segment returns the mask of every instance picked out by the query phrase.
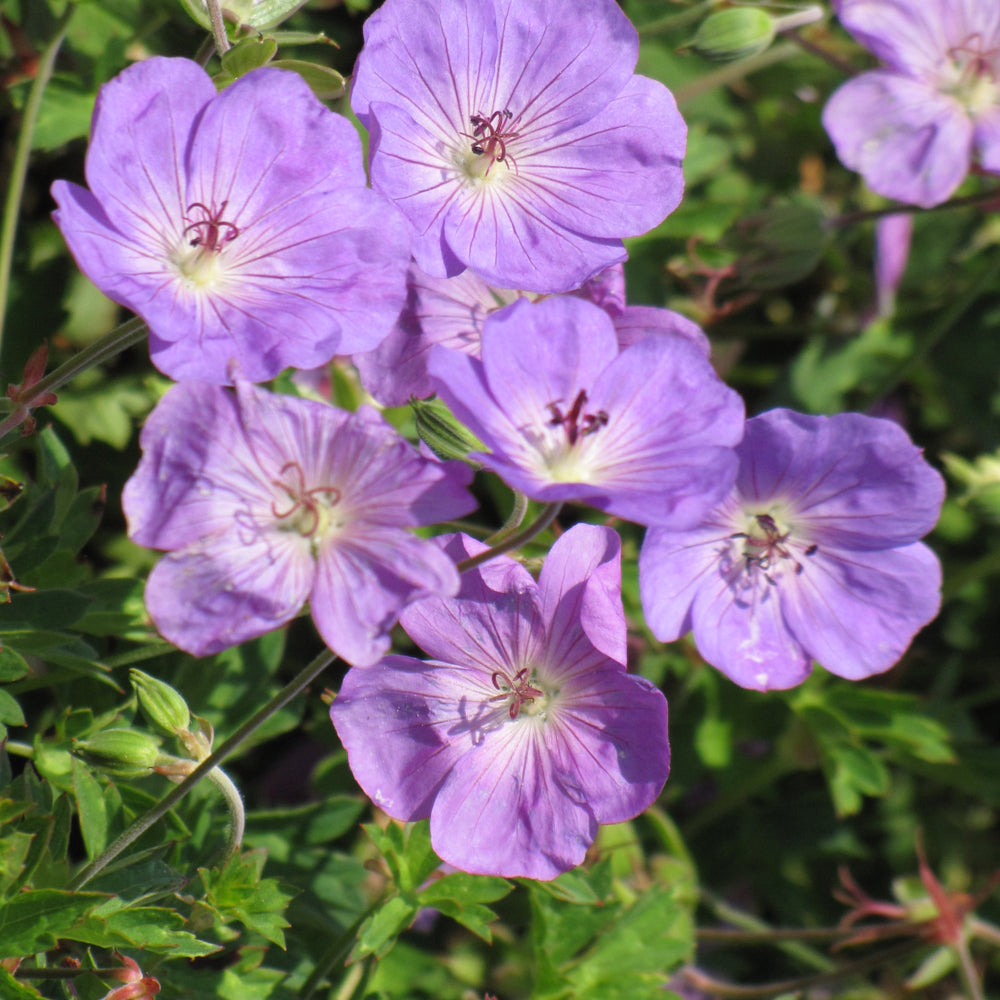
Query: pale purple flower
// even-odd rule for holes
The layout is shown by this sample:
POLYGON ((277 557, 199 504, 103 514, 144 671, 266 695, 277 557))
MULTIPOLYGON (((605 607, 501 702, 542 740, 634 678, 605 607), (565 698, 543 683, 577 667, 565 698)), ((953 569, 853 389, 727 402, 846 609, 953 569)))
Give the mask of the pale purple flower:
POLYGON ((858 679, 887 670, 902 656, 916 632, 938 614, 941 574, 938 558, 919 539, 934 527, 944 496, 943 481, 900 427, 891 421, 855 414, 811 417, 778 408, 748 421, 739 453, 740 465, 735 491, 699 526, 687 531, 648 530, 640 555, 640 591, 647 623, 657 638, 670 642, 692 629, 701 656, 741 686, 759 690, 791 688, 810 674, 813 659, 841 678, 858 679))
POLYGON ((681 166, 687 130, 669 91, 658 82, 633 74, 638 52, 638 35, 614 0, 388 0, 364 25, 365 44, 355 70, 351 106, 371 133, 370 153, 372 184, 401 208, 416 232, 414 255, 421 269, 434 276, 453 276, 468 266, 494 286, 550 293, 572 290, 602 269, 626 258, 621 238, 648 232, 678 205, 684 187, 681 166))
POLYGON ((882 217, 876 224, 874 273, 876 289, 876 306, 878 315, 884 317, 891 316, 895 310, 896 295, 906 269, 910 254, 914 220, 912 213, 899 213, 882 217))
MULTIPOLYGON (((408 274, 409 299, 393 330, 377 349, 352 357, 366 389, 384 406, 401 406, 412 396, 427 398, 435 389, 427 368, 430 352, 436 344, 480 358, 483 326, 487 318, 519 299, 539 300, 537 293, 492 287, 470 269, 453 278, 436 278, 426 274, 414 262, 408 274)), ((571 294, 597 304, 611 316, 619 335, 620 346, 626 346, 645 336, 661 332, 687 337, 708 356, 708 340, 697 325, 674 311, 641 306, 626 306, 623 266, 615 264, 596 275, 571 294)))
POLYGON ((995 0, 833 0, 841 22, 853 36, 881 59, 885 67, 862 74, 839 87, 824 109, 823 122, 843 163, 861 174, 872 189, 882 195, 927 208, 945 201, 964 179, 974 161, 986 172, 1000 173, 1000 4, 995 0))
POLYGON ((86 164, 88 190, 60 180, 51 189, 60 209, 53 215, 82 271, 109 297, 135 311, 149 325, 153 364, 173 379, 197 378, 223 384, 236 375, 254 382, 270 379, 285 367, 313 368, 340 354, 373 349, 389 331, 405 300, 405 272, 410 258, 407 222, 380 196, 367 189, 358 134, 348 121, 324 108, 297 74, 270 67, 254 70, 217 95, 212 79, 194 61, 155 57, 130 67, 99 90, 86 164))
POLYGON ((441 346, 433 348, 428 366, 438 392, 454 413, 490 450, 473 456, 519 491, 541 502, 578 501, 640 523, 679 527, 694 524, 731 490, 737 464, 733 448, 742 436, 744 417, 742 399, 719 380, 702 351, 683 336, 664 334, 644 337, 621 351, 614 323, 604 310, 579 298, 563 296, 535 302, 519 301, 488 318, 483 327, 481 361, 441 346))
MULTIPOLYGON (((330 712, 358 783, 382 810, 402 821, 430 818, 431 845, 445 862, 470 873, 550 879, 582 862, 600 823, 617 823, 636 817, 656 799, 668 775, 667 706, 662 693, 649 682, 625 671, 626 629, 621 599, 620 542, 612 529, 579 524, 562 535, 549 552, 537 584, 516 561, 503 556, 465 574, 458 598, 423 600, 408 607, 400 617, 404 628, 432 661, 392 655, 369 669, 349 671, 330 712)), ((484 551, 484 546, 464 536, 451 536, 446 549, 455 560, 484 551)))
POLYGON ((169 552, 152 571, 146 586, 146 606, 163 636, 194 655, 207 655, 275 629, 293 619, 308 600, 314 622, 327 645, 351 664, 373 664, 390 646, 388 632, 404 605, 425 595, 454 595, 460 584, 455 566, 433 541, 416 537, 407 529, 463 515, 476 507, 465 487, 470 475, 465 465, 426 460, 369 408, 351 414, 322 403, 271 394, 238 381, 236 393, 204 382, 184 382, 173 387, 156 406, 142 431, 143 458, 123 492, 123 506, 133 542, 169 552))

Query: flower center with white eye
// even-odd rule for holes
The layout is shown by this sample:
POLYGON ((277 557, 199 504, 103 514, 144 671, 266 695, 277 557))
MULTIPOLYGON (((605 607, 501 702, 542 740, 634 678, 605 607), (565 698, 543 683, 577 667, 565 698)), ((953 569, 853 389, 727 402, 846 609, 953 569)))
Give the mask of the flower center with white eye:
POLYGON ((793 537, 792 528, 778 511, 748 514, 745 530, 732 534, 731 539, 743 539, 740 557, 743 562, 743 574, 750 579, 759 572, 770 583, 775 584, 783 569, 790 569, 796 574, 802 574, 804 567, 804 560, 816 554, 818 548, 816 544, 793 537))
POLYGON ((490 179, 495 181, 507 173, 517 175, 517 164, 509 144, 520 137, 515 129, 514 116, 508 107, 491 113, 478 112, 470 117, 470 132, 462 132, 463 138, 469 142, 468 152, 460 157, 460 167, 468 179, 482 181, 490 179))
POLYGON ((182 232, 183 243, 174 253, 173 262, 189 287, 202 289, 217 284, 226 272, 222 264, 222 250, 240 235, 237 225, 223 218, 228 201, 223 201, 218 208, 208 206, 200 202, 189 204, 183 220, 186 224, 182 232))
POLYGON ((545 470, 552 479, 559 482, 574 482, 587 481, 592 466, 586 441, 609 423, 609 414, 602 409, 592 411, 587 408, 588 395, 582 388, 569 407, 565 408, 561 399, 545 404, 549 414, 542 447, 545 470))
POLYGON ((949 49, 947 54, 949 59, 939 84, 942 91, 955 97, 972 117, 978 116, 1000 105, 1000 46, 987 48, 980 34, 973 34, 961 43, 949 49))
POLYGON ((282 467, 279 477, 271 482, 287 495, 284 501, 274 500, 271 505, 271 513, 277 520, 279 530, 297 533, 310 540, 314 552, 321 539, 341 525, 335 516, 334 510, 341 498, 341 490, 328 484, 306 489, 303 470, 298 462, 292 461, 282 467))

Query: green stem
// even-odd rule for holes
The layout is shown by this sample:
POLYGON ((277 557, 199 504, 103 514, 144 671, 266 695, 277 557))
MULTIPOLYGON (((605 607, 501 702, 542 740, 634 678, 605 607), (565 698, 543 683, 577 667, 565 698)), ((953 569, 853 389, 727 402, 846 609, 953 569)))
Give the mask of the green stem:
POLYGON ((21 200, 28 168, 33 137, 43 95, 52 74, 56 57, 63 41, 71 18, 76 8, 76 4, 68 3, 65 11, 57 23, 55 35, 41 55, 36 74, 23 112, 0 229, 0 348, 2 343, 4 321, 7 309, 10 278, 21 200))
POLYGON ((918 939, 849 963, 844 963, 827 971, 793 979, 749 986, 741 986, 718 981, 696 969, 687 969, 682 972, 683 978, 691 985, 710 994, 725 998, 737 998, 741 1000, 752 1000, 805 990, 840 980, 846 977, 882 968, 890 962, 908 955, 926 945, 918 939))
MULTIPOLYGON (((734 925, 744 932, 748 931, 756 935, 769 933, 775 930, 763 921, 730 905, 706 890, 702 890, 701 899, 719 919, 734 925)), ((835 967, 835 963, 826 955, 805 943, 803 938, 796 940, 771 941, 788 955, 821 972, 828 972, 835 967)))
POLYGON ((192 773, 165 795, 163 799, 139 818, 127 829, 100 855, 78 873, 66 887, 71 891, 78 891, 103 870, 106 866, 157 822, 199 782, 266 721, 306 688, 334 661, 336 655, 325 649, 273 698, 245 722, 208 757, 197 766, 192 773))
POLYGON ((310 1000, 336 965, 342 963, 350 954, 359 930, 366 920, 379 908, 387 902, 387 897, 380 897, 349 926, 342 931, 320 957, 311 973, 301 987, 298 994, 299 1000, 310 1000))
POLYGON ((1000 253, 997 253, 994 261, 991 265, 984 267, 962 294, 957 297, 939 320, 927 330, 921 342, 908 359, 901 363, 876 389, 871 395, 869 406, 888 395, 918 362, 922 361, 931 351, 952 329, 964 314, 986 289, 991 287, 1000 273, 1000 253))
POLYGON ((136 317, 127 321, 86 347, 73 357, 24 391, 19 400, 19 405, 0 424, 0 439, 23 421, 26 408, 43 393, 56 390, 84 371, 114 357, 145 338, 147 331, 144 321, 136 317))
POLYGON ((856 929, 835 927, 823 928, 797 928, 767 927, 757 930, 747 930, 735 928, 709 928, 697 927, 696 934, 698 941, 731 943, 739 945, 773 945, 788 941, 835 941, 857 933, 856 929))
POLYGON ((853 65, 837 56, 824 47, 819 45, 803 36, 798 27, 793 27, 784 31, 783 35, 799 46, 802 50, 823 60, 847 76, 852 77, 856 75, 858 71, 853 65))
POLYGON ((121 967, 115 968, 88 968, 82 967, 76 968, 55 967, 51 968, 18 968, 16 978, 33 979, 71 979, 81 975, 88 974, 99 976, 115 976, 121 971, 121 967))
POLYGON ((834 229, 900 214, 911 214, 937 212, 977 205, 995 200, 1000 200, 1000 185, 974 194, 957 198, 926 208, 910 204, 897 204, 877 209, 859 211, 845 214, 826 221, 824 224, 827 229, 834 229))
POLYGON ((3 749, 8 753, 29 759, 34 759, 35 753, 34 749, 31 745, 14 741, 8 741, 3 745, 3 749))
POLYGON ((679 13, 665 16, 650 22, 638 28, 640 38, 650 37, 662 33, 668 32, 676 28, 682 27, 697 20, 714 6, 715 0, 705 0, 679 13))
POLYGON ((725 66, 696 80, 675 92, 675 97, 678 105, 682 105, 712 90, 738 81, 753 73, 800 54, 797 46, 789 42, 773 46, 762 53, 747 59, 738 61, 725 66))
POLYGON ((537 519, 526 528, 510 536, 502 542, 475 556, 462 561, 457 564, 458 573, 464 573, 471 569, 483 564, 502 554, 518 549, 546 529, 554 520, 563 506, 561 502, 545 505, 537 519))
POLYGON ((208 779, 214 783, 226 800, 230 813, 230 822, 226 848, 223 859, 223 864, 229 860, 240 848, 245 830, 245 808, 241 794, 237 786, 221 768, 215 767, 207 773, 208 779))
POLYGON ((515 490, 513 494, 513 506, 510 514, 500 529, 486 540, 486 544, 493 546, 499 544, 511 535, 522 524, 528 508, 528 500, 525 495, 515 490))

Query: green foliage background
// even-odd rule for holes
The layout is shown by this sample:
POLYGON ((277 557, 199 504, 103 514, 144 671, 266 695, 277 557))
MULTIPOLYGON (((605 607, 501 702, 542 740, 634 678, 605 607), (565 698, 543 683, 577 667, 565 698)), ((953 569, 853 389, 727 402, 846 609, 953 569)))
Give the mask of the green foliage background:
MULTIPOLYGON (((700 982, 682 967, 746 985, 840 972, 810 996, 890 998, 907 977, 930 997, 956 995, 960 954, 920 939, 906 955, 843 949, 772 929, 830 929, 847 911, 833 896, 841 865, 875 898, 903 901, 906 919, 934 916, 926 888, 916 881, 918 836, 947 890, 975 892, 999 866, 1000 749, 996 745, 1000 545, 1000 217, 978 206, 917 213, 909 266, 891 316, 875 313, 873 222, 854 215, 886 206, 836 161, 818 116, 843 72, 785 37, 743 62, 718 65, 682 49, 711 6, 668 0, 624 0, 642 40, 638 69, 672 88, 690 126, 683 205, 654 231, 629 243, 629 301, 678 309, 706 326, 719 373, 745 396, 751 414, 779 405, 819 414, 853 409, 898 419, 949 479, 949 500, 931 542, 946 567, 943 611, 890 673, 857 685, 818 671, 801 689, 764 695, 739 689, 702 663, 690 641, 658 645, 642 624, 635 565, 642 530, 622 523, 633 667, 663 687, 670 705, 673 772, 658 805, 632 823, 603 829, 585 866, 547 885, 439 872, 425 823, 402 828, 377 813, 355 786, 317 686, 273 715, 226 763, 248 806, 243 850, 224 860, 228 812, 214 784, 202 783, 91 883, 72 893, 71 878, 172 787, 164 777, 110 775, 70 751, 107 728, 142 731, 169 755, 183 750, 138 711, 127 669, 136 665, 173 686, 222 741, 320 650, 309 621, 201 662, 166 646, 143 613, 142 582, 156 557, 125 539, 120 490, 138 461, 137 428, 167 386, 140 346, 78 376, 38 418, 38 433, 3 441, 0 543, 17 583, 0 619, 0 998, 104 998, 116 983, 103 972, 127 953, 162 984, 162 997, 290 1000, 295 997, 472 998, 658 998, 700 982), (745 937, 712 935, 721 924, 745 937)), ((126 317, 79 274, 49 216, 52 179, 83 180, 83 155, 96 90, 132 60, 151 54, 195 55, 207 37, 179 0, 0 0, 5 132, 0 172, 6 188, 39 53, 69 24, 38 117, 21 207, 1 364, 5 382, 18 383, 29 355, 46 339, 51 367, 91 344, 126 317)), ((231 75, 271 52, 312 65, 305 75, 332 93, 354 64, 368 2, 310 2, 215 70, 231 75)), ((999 991, 997 902, 987 899, 966 923, 976 977, 999 991)), ((825 14, 806 34, 811 43, 860 68, 871 62, 825 14)), ((480 475, 484 530, 511 505, 505 486, 480 475)), ((349 368, 332 373, 336 401, 353 408, 361 393, 349 368)), ((990 178, 971 176, 959 196, 988 191, 990 178)), ((548 546, 544 537, 522 553, 535 565, 548 546)), ((400 410, 387 416, 412 434, 413 416, 400 410)), ((576 508, 561 523, 592 515, 576 508)), ((337 688, 337 667, 321 683, 337 688)))

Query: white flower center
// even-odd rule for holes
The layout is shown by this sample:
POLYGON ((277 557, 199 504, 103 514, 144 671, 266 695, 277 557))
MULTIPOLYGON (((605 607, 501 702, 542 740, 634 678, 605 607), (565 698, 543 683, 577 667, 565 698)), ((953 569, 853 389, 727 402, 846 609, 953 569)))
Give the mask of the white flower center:
POLYGON ((806 561, 817 552, 817 545, 810 542, 802 530, 795 522, 794 511, 781 504, 775 504, 765 510, 743 510, 743 527, 730 537, 735 540, 743 540, 739 554, 743 564, 740 576, 752 579, 759 573, 769 582, 775 584, 783 572, 790 570, 796 574, 802 574, 806 561))
POLYGON ((594 470, 595 452, 591 445, 591 438, 609 422, 609 415, 603 410, 590 410, 587 406, 588 397, 585 390, 580 390, 570 406, 566 407, 561 399, 547 404, 549 418, 541 432, 536 430, 534 443, 539 453, 544 473, 555 482, 588 482, 594 470))
POLYGON ((291 461, 283 467, 279 477, 271 482, 285 495, 282 499, 273 501, 270 509, 279 530, 296 533, 309 540, 314 556, 322 540, 344 524, 343 510, 338 508, 342 495, 340 490, 332 485, 306 486, 303 470, 298 462, 291 461))
POLYGON ((980 116, 1000 104, 1000 48, 986 50, 981 36, 974 35, 949 49, 939 82, 940 89, 958 100, 972 117, 980 116))
POLYGON ((226 275, 222 252, 226 246, 239 236, 239 228, 224 217, 228 201, 223 201, 217 209, 198 202, 189 205, 184 220, 186 224, 182 232, 182 241, 172 254, 171 261, 187 288, 191 290, 202 290, 217 287, 224 279, 226 275))
POLYGON ((513 145, 520 138, 516 130, 516 121, 510 109, 505 108, 491 113, 478 112, 470 116, 470 131, 462 133, 463 142, 457 152, 456 163, 461 173, 467 180, 476 184, 491 183, 506 183, 509 178, 516 176, 518 171, 513 145))

